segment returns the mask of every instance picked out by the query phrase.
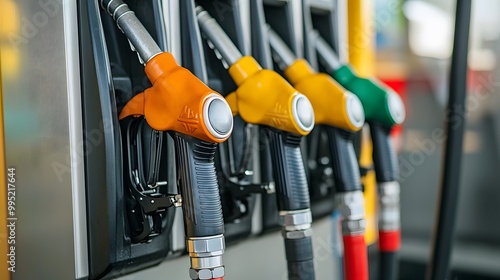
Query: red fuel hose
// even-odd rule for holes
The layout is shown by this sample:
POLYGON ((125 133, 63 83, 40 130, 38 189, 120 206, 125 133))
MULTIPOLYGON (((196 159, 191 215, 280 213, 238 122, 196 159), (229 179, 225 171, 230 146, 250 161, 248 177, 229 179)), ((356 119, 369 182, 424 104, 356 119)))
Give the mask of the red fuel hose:
POLYGON ((344 280, 368 280, 368 262, 367 249, 363 233, 360 235, 343 235, 344 251, 344 280))
POLYGON ((379 231, 379 248, 381 252, 395 252, 399 250, 401 243, 401 235, 400 230, 396 230, 394 231, 379 231))

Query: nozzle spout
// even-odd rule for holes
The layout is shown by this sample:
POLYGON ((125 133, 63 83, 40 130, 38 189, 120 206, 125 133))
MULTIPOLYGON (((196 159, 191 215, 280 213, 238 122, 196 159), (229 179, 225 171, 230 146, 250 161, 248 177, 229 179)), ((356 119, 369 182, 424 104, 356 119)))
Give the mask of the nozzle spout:
POLYGON ((322 64, 326 69, 330 73, 338 69, 342 66, 338 57, 335 53, 331 46, 327 43, 325 39, 321 37, 321 36, 317 30, 313 30, 313 38, 316 49, 319 55, 319 59, 322 64))
POLYGON ((268 29, 269 41, 275 58, 279 59, 281 63, 280 68, 282 66, 286 68, 294 63, 297 59, 295 55, 292 51, 279 35, 268 25, 267 28, 268 29))
POLYGON ((134 12, 130 10, 127 4, 120 0, 100 0, 101 7, 111 15, 130 42, 134 50, 138 53, 142 63, 145 64, 152 58, 162 52, 157 44, 136 16, 134 12))
POLYGON ((216 51, 220 53, 222 59, 230 66, 235 63, 243 57, 241 53, 221 27, 216 21, 215 19, 210 16, 208 12, 204 10, 201 6, 197 6, 196 11, 198 22, 201 30, 216 51))

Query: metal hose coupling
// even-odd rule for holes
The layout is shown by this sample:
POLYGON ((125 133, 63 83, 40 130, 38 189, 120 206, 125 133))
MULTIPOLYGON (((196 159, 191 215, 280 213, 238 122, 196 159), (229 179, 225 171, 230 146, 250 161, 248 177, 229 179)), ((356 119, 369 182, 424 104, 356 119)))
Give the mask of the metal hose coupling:
POLYGON ((346 192, 338 194, 339 203, 341 212, 343 216, 342 225, 342 231, 344 235, 353 235, 364 234, 366 226, 364 203, 364 197, 362 191, 353 191, 351 192, 346 192))
POLYGON ((400 186, 399 182, 395 181, 389 182, 382 182, 378 183, 379 195, 379 230, 386 231, 392 231, 400 229, 400 186))
POLYGON ((222 278, 225 274, 225 268, 223 264, 222 258, 225 248, 225 243, 223 235, 216 235, 218 236, 202 237, 193 237, 187 239, 187 248, 191 262, 191 267, 189 271, 190 278, 194 280, 200 279, 201 280, 222 278))
POLYGON ((282 234, 285 239, 299 239, 308 237, 312 236, 312 230, 311 226, 312 220, 312 216, 309 208, 304 210, 288 211, 279 211, 279 222, 283 229, 282 234))

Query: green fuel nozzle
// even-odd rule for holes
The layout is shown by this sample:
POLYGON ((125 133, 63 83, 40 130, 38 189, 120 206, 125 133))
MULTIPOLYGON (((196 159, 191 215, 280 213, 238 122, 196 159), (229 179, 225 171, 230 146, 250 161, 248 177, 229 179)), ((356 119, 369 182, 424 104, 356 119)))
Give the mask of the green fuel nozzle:
POLYGON ((342 65, 335 53, 326 41, 316 32, 315 41, 320 60, 322 64, 336 81, 348 90, 356 94, 363 104, 365 115, 367 121, 374 121, 389 127, 403 123, 406 115, 404 105, 399 95, 391 89, 377 81, 373 79, 359 77, 349 65, 342 65))

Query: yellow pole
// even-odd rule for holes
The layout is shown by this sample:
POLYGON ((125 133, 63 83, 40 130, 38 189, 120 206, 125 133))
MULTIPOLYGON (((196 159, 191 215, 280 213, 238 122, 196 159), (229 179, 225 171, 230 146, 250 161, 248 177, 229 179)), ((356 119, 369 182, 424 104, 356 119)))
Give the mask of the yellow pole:
POLYGON ((6 37, 10 32, 17 31, 19 27, 16 20, 11 20, 15 17, 17 9, 14 2, 10 1, 0 0, 0 279, 11 280, 11 275, 8 269, 8 246, 7 241, 8 234, 7 221, 7 187, 6 168, 5 149, 4 126, 3 96, 2 75, 2 56, 5 45, 1 41, 5 42, 6 37))
MULTIPOLYGON (((375 55, 374 56, 375 44, 375 26, 373 18, 373 0, 348 0, 348 25, 349 61, 360 77, 372 77, 374 73, 375 55)), ((376 242, 378 238, 377 221, 377 201, 376 178, 373 168, 372 149, 372 143, 367 135, 366 126, 363 132, 363 138, 361 150, 360 163, 361 166, 370 170, 362 180, 364 186, 366 217, 367 225, 365 237, 368 246, 376 242)))
POLYGON ((7 237, 7 201, 6 197, 7 191, 6 176, 5 153, 4 129, 3 106, 3 102, 2 79, 1 70, 2 66, 1 61, 1 46, 0 48, 0 222, 0 279, 4 279, 6 280, 10 279, 10 274, 8 270, 7 257, 8 250, 7 237))
POLYGON ((364 77, 371 77, 374 73, 374 65, 375 59, 374 55, 375 43, 375 23, 373 19, 373 0, 348 0, 348 30, 349 56, 350 64, 354 67, 358 75, 364 77))

